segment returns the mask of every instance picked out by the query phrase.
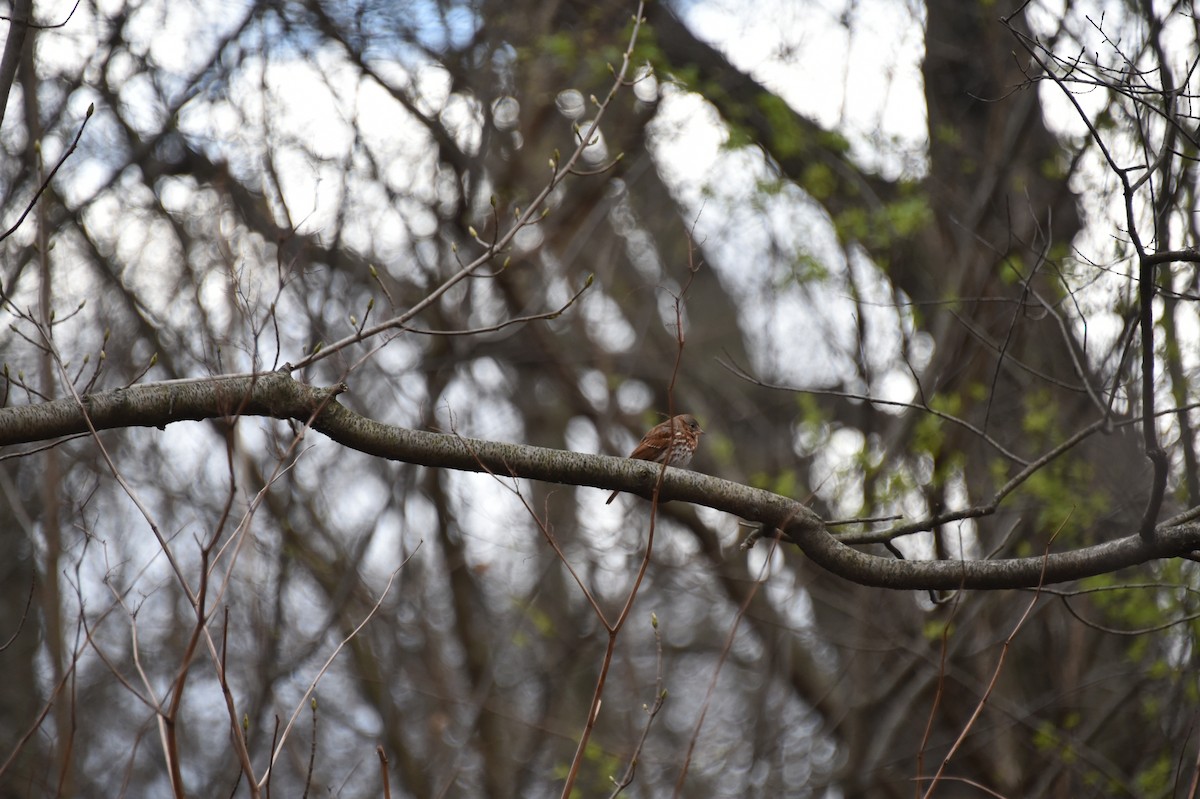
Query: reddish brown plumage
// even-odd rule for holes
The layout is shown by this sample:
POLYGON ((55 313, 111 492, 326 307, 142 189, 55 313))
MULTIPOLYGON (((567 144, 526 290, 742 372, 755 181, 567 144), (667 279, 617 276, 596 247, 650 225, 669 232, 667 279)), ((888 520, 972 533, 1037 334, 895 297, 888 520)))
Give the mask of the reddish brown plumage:
MULTIPOLYGON (((679 467, 684 467, 689 464, 698 445, 699 437, 703 432, 697 420, 691 414, 681 414, 659 424, 646 433, 628 457, 679 467)), ((605 503, 611 503, 621 491, 614 491, 605 503)))

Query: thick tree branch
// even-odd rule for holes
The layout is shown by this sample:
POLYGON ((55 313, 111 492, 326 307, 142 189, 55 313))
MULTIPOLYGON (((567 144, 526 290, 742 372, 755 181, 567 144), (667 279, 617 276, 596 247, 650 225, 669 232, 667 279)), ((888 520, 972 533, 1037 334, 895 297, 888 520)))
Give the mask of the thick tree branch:
MULTIPOLYGON (((375 456, 428 467, 495 474, 554 483, 621 490, 648 496, 660 474, 660 465, 636 460, 465 438, 457 435, 411 430, 374 421, 337 404, 335 397, 347 387, 315 388, 294 380, 281 371, 263 374, 155 383, 84 396, 81 404, 69 399, 0 409, 0 446, 37 442, 87 431, 87 419, 97 431, 128 427, 162 427, 173 422, 241 415, 298 420, 345 446, 375 456)), ((814 562, 838 576, 864 585, 907 590, 929 590, 1026 588, 1101 574, 1163 558, 1185 556, 1200 548, 1200 522, 1159 528, 1155 540, 1148 541, 1136 533, 1109 542, 1045 556, 997 560, 937 561, 896 560, 859 551, 837 540, 814 512, 797 500, 695 472, 668 468, 662 485, 661 501, 679 500, 715 508, 783 532, 814 562)))

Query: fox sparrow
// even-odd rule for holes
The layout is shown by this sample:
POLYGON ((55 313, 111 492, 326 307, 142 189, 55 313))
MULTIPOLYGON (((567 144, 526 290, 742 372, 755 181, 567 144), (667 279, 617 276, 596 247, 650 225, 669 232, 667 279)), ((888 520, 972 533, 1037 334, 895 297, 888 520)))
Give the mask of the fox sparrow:
MULTIPOLYGON (((704 432, 697 421, 691 414, 681 414, 659 424, 648 431, 628 457, 682 468, 689 464, 698 445, 700 435, 704 432)), ((605 503, 610 504, 621 491, 614 491, 605 503)))

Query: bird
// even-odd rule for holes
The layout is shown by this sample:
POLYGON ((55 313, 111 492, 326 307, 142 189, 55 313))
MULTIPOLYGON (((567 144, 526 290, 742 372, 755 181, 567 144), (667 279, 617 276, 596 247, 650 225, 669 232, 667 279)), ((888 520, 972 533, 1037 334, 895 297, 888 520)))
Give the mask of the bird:
MULTIPOLYGON (((680 414, 651 428, 644 436, 628 457, 682 468, 689 464, 697 448, 700 435, 704 432, 695 417, 690 414, 680 414)), ((620 491, 616 490, 607 499, 606 504, 611 504, 620 491)))

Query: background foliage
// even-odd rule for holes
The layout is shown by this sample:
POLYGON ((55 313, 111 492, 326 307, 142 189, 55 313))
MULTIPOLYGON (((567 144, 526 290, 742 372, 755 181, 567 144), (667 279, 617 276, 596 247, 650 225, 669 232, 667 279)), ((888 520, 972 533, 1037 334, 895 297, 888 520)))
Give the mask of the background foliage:
MULTIPOLYGON (((575 169, 484 271, 452 286, 407 323, 321 355, 321 348, 416 306, 512 226, 579 142, 620 68, 637 8, 613 1, 79 3, 13 4, 4 53, 0 223, 7 230, 46 186, 31 215, 0 243, 5 406, 146 382, 296 367, 292 376, 316 386, 347 382, 343 405, 387 424, 579 451, 624 454, 669 407, 697 414, 707 430, 694 469, 806 501, 825 519, 899 517, 837 529, 873 552, 926 560, 1037 555, 1126 537, 1200 505, 1196 436, 1197 24, 1188 3, 650 3, 628 75, 575 169), (1040 461, 1082 430, 1078 445, 1040 461)), ((603 492, 404 465, 344 448, 283 421, 231 418, 101 433, 110 464, 90 436, 0 453, 0 796, 253 794, 233 741, 226 686, 254 773, 262 777, 283 724, 302 711, 269 777, 279 795, 383 796, 432 796, 553 796, 578 759, 577 795, 609 795, 637 753, 630 795, 886 797, 918 794, 954 747, 937 796, 1194 796, 1198 779, 1195 567, 1181 558, 1033 592, 885 592, 829 575, 785 544, 736 549, 746 532, 730 515, 676 502, 657 509, 655 542, 630 620, 616 638, 594 735, 575 758, 610 635, 563 564, 569 562, 610 619, 626 600, 646 548, 650 504, 628 495, 606 508, 603 492), (211 566, 211 655, 175 568, 193 583, 211 566), (304 690, 344 640, 309 706, 304 690)))

